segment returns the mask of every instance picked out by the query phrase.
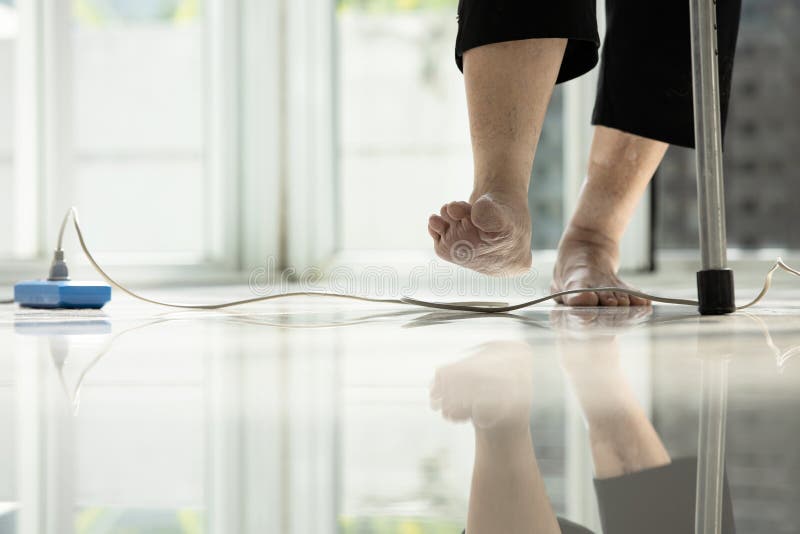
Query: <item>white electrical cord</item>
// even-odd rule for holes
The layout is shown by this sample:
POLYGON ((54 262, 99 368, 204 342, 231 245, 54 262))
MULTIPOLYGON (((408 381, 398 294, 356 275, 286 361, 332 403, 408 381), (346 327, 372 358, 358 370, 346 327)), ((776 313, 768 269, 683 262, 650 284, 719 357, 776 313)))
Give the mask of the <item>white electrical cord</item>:
POLYGON ((61 246, 63 235, 67 220, 72 217, 75 230, 81 247, 89 262, 106 282, 134 298, 153 304, 175 308, 187 309, 210 310, 220 309, 281 298, 297 296, 330 296, 370 302, 389 303, 402 303, 397 299, 381 299, 342 294, 309 292, 291 292, 215 304, 206 304, 200 305, 192 304, 170 303, 159 301, 141 296, 112 279, 102 268, 93 257, 86 244, 80 225, 76 207, 72 207, 66 214, 60 230, 58 239, 59 247, 56 252, 62 251, 61 246))
POLYGON ((781 269, 800 278, 800 271, 796 270, 784 263, 780 257, 778 257, 775 263, 766 274, 764 284, 761 291, 759 293, 752 301, 744 305, 737 307, 737 310, 742 310, 750 307, 762 300, 769 290, 771 286, 773 274, 779 269, 781 269))
MULTIPOLYGON (((613 287, 580 288, 553 293, 543 297, 514 305, 507 305, 503 303, 477 302, 462 302, 444 303, 424 301, 408 297, 402 297, 398 299, 380 299, 340 293, 318 292, 291 292, 213 304, 185 304, 164 302, 142 296, 127 288, 110 277, 100 266, 94 258, 86 244, 79 220, 76 207, 72 207, 66 214, 59 229, 56 254, 63 254, 63 237, 68 220, 71 217, 82 250, 91 264, 105 281, 132 297, 149 303, 168 307, 185 309, 212 310, 227 308, 247 304, 295 296, 316 296, 342 298, 368 302, 414 305, 429 308, 446 310, 485 313, 505 313, 525 308, 563 296, 578 293, 611 291, 639 297, 655 302, 692 306, 698 306, 698 302, 694 300, 660 297, 629 288, 613 287)), ((790 267, 779 258, 766 275, 763 287, 759 294, 750 302, 736 308, 740 310, 751 307, 763 299, 771 286, 773 275, 779 268, 796 276, 800 276, 800 272, 790 267)))
MULTIPOLYGON (((403 302, 420 306, 451 310, 480 312, 487 313, 496 313, 509 312, 532 306, 563 295, 577 293, 611 291, 632 295, 652 301, 671 304, 695 306, 699 305, 698 301, 693 300, 659 297, 647 294, 633 289, 616 287, 599 287, 571 290, 554 293, 540 298, 514 305, 494 307, 476 305, 465 307, 458 304, 431 303, 407 297, 401 298, 403 302)), ((774 274, 779 268, 794 275, 800 277, 800 272, 792 268, 783 262, 781 258, 777 258, 776 262, 767 273, 762 289, 754 299, 748 303, 737 307, 737 311, 751 307, 764 298, 771 286, 774 274)))

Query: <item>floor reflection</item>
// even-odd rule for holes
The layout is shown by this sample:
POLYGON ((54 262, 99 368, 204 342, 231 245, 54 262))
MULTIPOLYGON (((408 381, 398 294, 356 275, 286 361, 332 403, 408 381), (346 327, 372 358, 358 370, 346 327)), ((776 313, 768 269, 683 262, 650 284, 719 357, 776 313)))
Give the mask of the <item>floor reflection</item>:
POLYGON ((0 318, 0 341, 11 350, 0 355, 0 423, 8 432, 0 444, 0 534, 149 532, 418 533, 497 532, 696 532, 722 525, 720 531, 790 532, 799 522, 800 457, 793 446, 800 434, 796 412, 800 396, 800 339, 796 314, 789 309, 755 311, 724 318, 703 318, 669 306, 610 310, 547 308, 495 315, 363 306, 344 310, 314 303, 229 312, 110 315, 19 314, 0 318))

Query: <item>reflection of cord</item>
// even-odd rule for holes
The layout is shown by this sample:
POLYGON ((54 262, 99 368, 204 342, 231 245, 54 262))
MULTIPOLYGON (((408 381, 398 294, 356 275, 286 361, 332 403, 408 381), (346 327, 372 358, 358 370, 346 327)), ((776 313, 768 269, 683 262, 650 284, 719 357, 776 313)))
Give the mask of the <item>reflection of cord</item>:
MULTIPOLYGON (((107 282, 130 296, 148 303, 170 307, 186 309, 209 310, 219 309, 282 298, 300 296, 316 296, 342 298, 370 302, 400 304, 407 304, 438 309, 486 313, 501 313, 522 309, 566 295, 589 292, 606 292, 611 291, 635 296, 656 302, 693 306, 698 306, 698 302, 694 300, 659 297, 628 288, 612 287, 581 288, 558 292, 533 300, 514 305, 507 305, 503 303, 462 302, 446 303, 430 302, 407 297, 396 299, 380 299, 347 294, 323 292, 290 292, 222 303, 197 305, 162 302, 142 296, 125 287, 113 279, 101 268, 92 255, 87 246, 80 225, 76 208, 72 207, 65 216, 60 228, 56 253, 63 253, 62 247, 63 235, 67 222, 71 216, 82 250, 93 267, 107 282)), ((744 309, 754 305, 764 297, 771 286, 772 276, 779 268, 800 277, 800 272, 790 267, 778 257, 777 263, 768 271, 762 291, 750 302, 736 309, 744 309)))
POLYGON ((792 348, 781 354, 778 359, 777 364, 782 372, 788 362, 791 358, 800 354, 800 346, 797 346, 792 348))
POLYGON ((66 394, 73 405, 73 414, 77 415, 80 403, 80 392, 85 378, 88 373, 110 350, 113 344, 121 337, 131 332, 158 324, 171 321, 168 319, 159 319, 129 328, 111 336, 102 349, 82 371, 77 380, 72 392, 70 392, 66 384, 63 374, 63 368, 59 374, 61 382, 66 394))
POLYGON ((337 322, 324 322, 315 324, 309 323, 295 323, 275 321, 269 321, 260 315, 256 316, 246 315, 234 315, 229 318, 230 322, 261 326, 269 326, 287 329, 315 329, 336 328, 360 325, 373 322, 380 319, 401 317, 412 314, 427 313, 420 310, 405 310, 401 311, 364 316, 337 322))
POLYGON ((5 300, 0 300, 0 305, 13 304, 14 304, 15 300, 13 299, 7 299, 5 300))
POLYGON ((778 369, 782 372, 790 359, 800 353, 800 345, 794 346, 784 351, 776 345, 766 324, 760 317, 748 313, 744 313, 759 325, 765 338, 765 341, 769 349, 774 353, 778 369))

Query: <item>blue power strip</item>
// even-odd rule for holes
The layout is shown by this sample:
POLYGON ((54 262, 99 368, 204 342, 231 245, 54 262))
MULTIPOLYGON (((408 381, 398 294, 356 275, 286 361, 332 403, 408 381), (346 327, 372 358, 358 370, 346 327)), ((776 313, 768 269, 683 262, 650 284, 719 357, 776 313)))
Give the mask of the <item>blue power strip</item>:
POLYGON ((79 309, 100 309, 111 300, 111 287, 105 284, 92 282, 55 281, 38 280, 21 282, 14 286, 14 299, 20 306, 32 308, 54 309, 58 308, 79 309))

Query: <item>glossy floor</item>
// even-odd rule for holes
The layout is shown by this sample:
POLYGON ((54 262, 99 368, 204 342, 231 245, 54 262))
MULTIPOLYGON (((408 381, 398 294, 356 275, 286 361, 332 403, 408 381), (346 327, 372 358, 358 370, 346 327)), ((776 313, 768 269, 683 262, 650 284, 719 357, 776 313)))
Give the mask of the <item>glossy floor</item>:
POLYGON ((758 309, 726 317, 699 317, 693 309, 671 306, 631 309, 569 309, 547 305, 514 314, 491 316, 309 298, 274 302, 226 312, 172 312, 118 298, 103 312, 43 312, 4 307, 0 318, 0 534, 82 533, 458 533, 470 523, 470 532, 509 532, 534 509, 535 532, 553 532, 556 513, 563 532, 581 532, 570 520, 597 532, 694 532, 696 517, 701 531, 711 532, 720 520, 724 531, 784 533, 800 529, 800 294, 780 290, 758 309), (475 460, 484 476, 471 480, 475 460), (490 506, 492 495, 511 496, 490 506))

